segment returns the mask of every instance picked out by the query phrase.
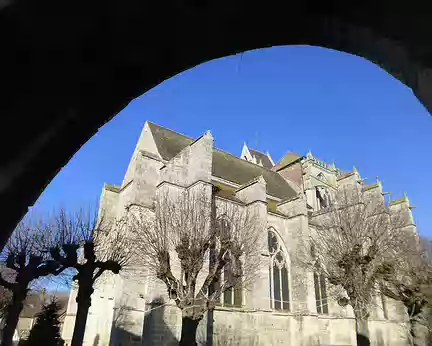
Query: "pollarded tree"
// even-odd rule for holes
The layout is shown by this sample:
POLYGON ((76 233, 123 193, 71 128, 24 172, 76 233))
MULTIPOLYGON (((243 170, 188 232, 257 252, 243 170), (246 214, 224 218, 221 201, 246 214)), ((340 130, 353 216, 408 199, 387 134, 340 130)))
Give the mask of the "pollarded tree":
MULTIPOLYGON (((5 316, 9 305, 12 300, 12 292, 4 287, 0 285, 0 319, 3 319, 5 316)), ((13 282, 15 277, 14 272, 6 267, 6 264, 2 263, 0 263, 0 276, 5 280, 11 282, 13 282)))
POLYGON ((391 298, 402 302, 405 306, 409 315, 411 344, 415 346, 425 345, 425 340, 428 336, 428 331, 432 330, 430 318, 432 298, 432 264, 430 255, 431 247, 431 242, 420 238, 407 236, 407 244, 411 244, 411 249, 405 253, 397 267, 390 265, 387 268, 387 273, 380 285, 381 292, 391 298))
POLYGON ((390 213, 381 196, 376 197, 359 187, 340 188, 334 197, 332 205, 317 215, 312 215, 311 226, 312 255, 317 262, 322 273, 331 284, 342 287, 346 292, 348 298, 340 301, 349 304, 353 307, 356 320, 356 327, 358 344, 363 346, 363 341, 369 338, 368 323, 369 310, 373 303, 373 299, 377 291, 377 287, 387 275, 390 267, 397 271, 402 265, 401 257, 405 255, 409 249, 407 245, 407 231, 404 227, 407 221, 405 216, 401 214, 390 213))
POLYGON ((154 276, 165 283, 170 298, 174 300, 177 306, 182 312, 182 328, 180 345, 196 345, 196 332, 199 322, 206 312, 214 308, 223 293, 236 287, 246 288, 256 276, 259 266, 261 252, 260 237, 265 234, 264 225, 259 218, 257 211, 253 206, 249 207, 226 203, 217 203, 215 196, 216 188, 196 188, 176 193, 160 193, 156 199, 154 212, 134 206, 129 209, 129 221, 128 226, 132 234, 137 237, 137 256, 154 276))
POLYGON ((12 341, 15 329, 19 320, 19 316, 23 308, 23 303, 26 298, 30 288, 30 284, 37 279, 51 275, 59 275, 64 269, 61 265, 49 257, 47 238, 44 232, 48 231, 42 227, 40 222, 28 216, 19 223, 9 239, 1 255, 5 264, 7 269, 13 273, 4 278, 0 272, 0 285, 10 291, 12 296, 6 307, 5 316, 5 325, 2 336, 2 345, 7 346, 12 345, 12 341))
POLYGON ((117 274, 126 266, 130 258, 130 244, 125 236, 125 224, 123 220, 112 221, 105 220, 94 213, 82 209, 74 213, 68 213, 63 209, 57 213, 46 227, 51 230, 51 241, 53 245, 50 249, 50 256, 64 268, 73 268, 77 271, 73 278, 78 283, 77 301, 77 311, 71 346, 81 346, 83 342, 88 313, 91 303, 91 296, 94 291, 96 281, 106 272, 117 274), (82 250, 81 255, 77 253, 82 250))

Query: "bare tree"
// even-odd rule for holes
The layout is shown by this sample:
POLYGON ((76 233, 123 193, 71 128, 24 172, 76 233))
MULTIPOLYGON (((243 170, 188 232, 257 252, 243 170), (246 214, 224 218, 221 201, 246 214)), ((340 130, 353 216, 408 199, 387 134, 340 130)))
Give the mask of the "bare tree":
POLYGON ((5 316, 5 324, 2 336, 2 345, 7 346, 12 344, 13 335, 19 319, 19 316, 23 308, 23 304, 30 289, 30 284, 39 278, 50 275, 58 275, 64 270, 57 262, 49 258, 47 248, 48 244, 44 242, 45 237, 39 221, 36 222, 31 216, 27 216, 19 223, 9 239, 1 255, 3 262, 12 273, 4 277, 4 270, 0 274, 0 285, 10 291, 12 296, 6 307, 5 316))
POLYGON ((391 298, 402 302, 406 307, 409 317, 410 326, 409 335, 412 345, 423 345, 425 337, 427 339, 427 331, 431 331, 430 318, 430 302, 432 302, 432 275, 431 248, 430 242, 423 239, 415 238, 415 241, 408 238, 406 243, 413 247, 401 259, 400 264, 397 268, 391 265, 387 265, 387 273, 380 285, 381 291, 387 296, 391 298), (423 333, 417 331, 423 327, 423 333))
POLYGON ((180 345, 196 345, 196 332, 199 322, 203 317, 205 312, 213 309, 224 292, 235 287, 246 288, 252 281, 259 267, 260 255, 260 238, 264 233, 264 225, 259 220, 257 212, 252 208, 226 203, 217 203, 215 198, 216 188, 212 189, 186 190, 177 194, 160 193, 156 200, 154 211, 140 208, 130 208, 129 213, 129 227, 137 238, 137 255, 154 276, 163 281, 167 288, 169 297, 174 300, 177 306, 182 312, 182 328, 180 345))
POLYGON ((91 303, 91 296, 94 291, 94 286, 97 280, 106 272, 117 274, 127 265, 130 257, 129 245, 125 232, 123 220, 113 221, 108 221, 87 210, 82 209, 74 213, 68 213, 63 209, 57 213, 46 227, 51 230, 50 238, 53 245, 50 250, 51 257, 64 268, 73 268, 77 271, 73 278, 78 284, 78 291, 76 300, 78 305, 71 346, 80 346, 83 342, 88 313, 91 303), (82 250, 81 255, 77 253, 82 250))
POLYGON ((312 216, 311 225, 312 255, 315 261, 314 266, 321 271, 331 284, 343 287, 348 297, 340 300, 340 304, 350 304, 353 308, 356 320, 357 339, 359 345, 367 344, 369 336, 367 322, 369 314, 368 310, 373 304, 373 298, 377 291, 377 285, 383 281, 388 274, 389 268, 400 268, 402 255, 408 249, 407 242, 406 218, 400 214, 390 213, 382 198, 374 196, 363 190, 354 187, 352 188, 340 188, 334 198, 333 204, 324 211, 312 216))
MULTIPOLYGON (((12 292, 4 287, 0 285, 0 319, 3 319, 6 315, 7 309, 12 300, 12 292)), ((9 282, 13 282, 15 280, 15 276, 14 271, 7 268, 5 263, 0 263, 0 276, 5 280, 9 282)))

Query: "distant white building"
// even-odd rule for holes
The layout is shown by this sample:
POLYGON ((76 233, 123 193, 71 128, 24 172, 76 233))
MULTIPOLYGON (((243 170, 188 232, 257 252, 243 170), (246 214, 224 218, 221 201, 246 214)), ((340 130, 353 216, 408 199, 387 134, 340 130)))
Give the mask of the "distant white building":
MULTIPOLYGON (((362 184, 362 189, 385 203, 381 183, 365 185, 357 171, 343 172, 334 165, 319 160, 309 153, 305 156, 290 152, 276 164, 269 154, 252 150, 245 144, 239 157, 215 148, 212 136, 209 132, 196 140, 147 121, 138 142, 121 186, 105 185, 102 192, 101 205, 106 214, 118 217, 125 213, 125 207, 133 205, 143 208, 152 208, 156 190, 163 188, 187 188, 195 184, 211 184, 220 187, 217 197, 220 203, 237 203, 246 207, 257 202, 267 225, 269 248, 267 253, 268 265, 251 291, 235 294, 231 291, 227 291, 213 314, 213 322, 201 320, 198 338, 205 341, 208 330, 212 330, 219 340, 223 337, 242 345, 356 345, 355 323, 352 308, 338 305, 335 297, 328 296, 328 282, 297 265, 295 255, 298 242, 308 242, 311 221, 332 203, 331 196, 338 187, 350 184, 362 184)), ((85 345, 107 345, 116 346, 139 345, 174 345, 180 334, 181 314, 174 303, 170 304, 163 283, 147 278, 139 282, 117 276, 101 284, 94 292, 85 335, 85 345), (160 299, 169 304, 146 313, 150 309, 158 306, 160 299), (124 313, 120 324, 118 318, 120 309, 124 313)), ((401 303, 380 297, 376 302, 377 308, 370 312, 369 325, 372 345, 405 345, 407 315, 401 303)), ((72 290, 62 336, 67 345, 71 338, 76 310, 76 290, 72 290)), ((409 202, 406 197, 390 203, 390 208, 400 208, 412 218, 409 202)), ((413 220, 409 227, 415 228, 413 220)))

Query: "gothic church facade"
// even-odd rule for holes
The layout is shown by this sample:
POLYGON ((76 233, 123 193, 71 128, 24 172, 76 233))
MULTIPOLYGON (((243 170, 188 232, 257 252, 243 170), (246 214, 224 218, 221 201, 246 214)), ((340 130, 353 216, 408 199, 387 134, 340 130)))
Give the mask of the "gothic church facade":
MULTIPOLYGON (((319 160, 310 153, 302 155, 291 152, 275 163, 269 153, 256 152, 245 144, 239 157, 215 148, 212 135, 208 132, 196 140, 150 122, 146 122, 121 185, 104 185, 101 198, 101 210, 114 217, 120 217, 130 205, 151 209, 158 188, 189 188, 197 184, 209 184, 219 186, 217 197, 220 203, 236 203, 246 206, 258 203, 267 233, 263 238, 267 265, 250 291, 235 294, 231 290, 224 295, 215 310, 199 323, 198 340, 204 344, 211 333, 215 345, 356 345, 355 323, 352 308, 340 306, 324 278, 300 265, 296 257, 299 244, 307 244, 314 217, 322 212, 330 205, 333 192, 340 187, 351 184, 360 184, 362 189, 383 200, 386 196, 379 181, 373 184, 366 184, 357 171, 343 172, 334 165, 319 160)), ((144 267, 141 279, 116 276, 98 286, 94 292, 85 335, 85 345, 173 345, 180 336, 181 312, 168 298, 164 284, 147 275, 144 267)), ((406 345, 407 315, 402 304, 383 297, 377 297, 376 306, 370 314, 369 325, 372 345, 406 345)), ((76 310, 76 290, 72 289, 62 335, 67 345, 71 338, 76 310)), ((409 214, 410 226, 414 228, 409 200, 405 198, 387 202, 390 208, 398 208, 409 214)))

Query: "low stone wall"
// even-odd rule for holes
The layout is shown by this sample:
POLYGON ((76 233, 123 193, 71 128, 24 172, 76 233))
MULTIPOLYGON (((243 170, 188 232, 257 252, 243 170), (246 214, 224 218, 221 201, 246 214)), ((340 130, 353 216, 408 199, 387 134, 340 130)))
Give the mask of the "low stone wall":
POLYGON ((374 321, 369 321, 369 329, 371 344, 371 346, 403 346, 412 345, 409 341, 409 323, 398 323, 395 321, 384 320, 380 321, 376 320, 374 321))
MULTIPOLYGON (((244 311, 231 309, 219 308, 213 312, 212 321, 209 325, 207 316, 200 322, 197 334, 198 345, 207 345, 207 335, 213 334, 211 345, 216 346, 256 346, 261 345, 320 346, 356 346, 355 322, 354 318, 344 318, 320 315, 298 315, 278 313, 271 311, 244 311)), ((153 309, 143 317, 142 339, 144 345, 156 345, 171 346, 177 344, 181 331, 181 312, 176 306, 166 305, 156 309, 155 305, 148 305, 146 310, 153 309)), ((384 321, 374 320, 369 323, 371 346, 405 346, 410 345, 407 338, 408 324, 394 321, 382 320, 384 321)), ((136 337, 141 336, 132 334, 120 337, 123 346, 140 344, 136 337)), ((119 335, 115 338, 119 341, 119 335)))
MULTIPOLYGON (((346 319, 316 316, 296 316, 288 314, 276 313, 269 311, 236 311, 220 308, 213 312, 213 323, 209 324, 206 316, 200 323, 197 335, 197 341, 202 345, 206 345, 207 334, 213 333, 213 346, 235 345, 293 345, 306 346, 329 345, 355 345, 355 325, 353 319, 346 319)), ((175 306, 166 306, 151 312, 145 318, 143 336, 146 345, 174 345, 180 336, 181 328, 181 313, 175 306)))

